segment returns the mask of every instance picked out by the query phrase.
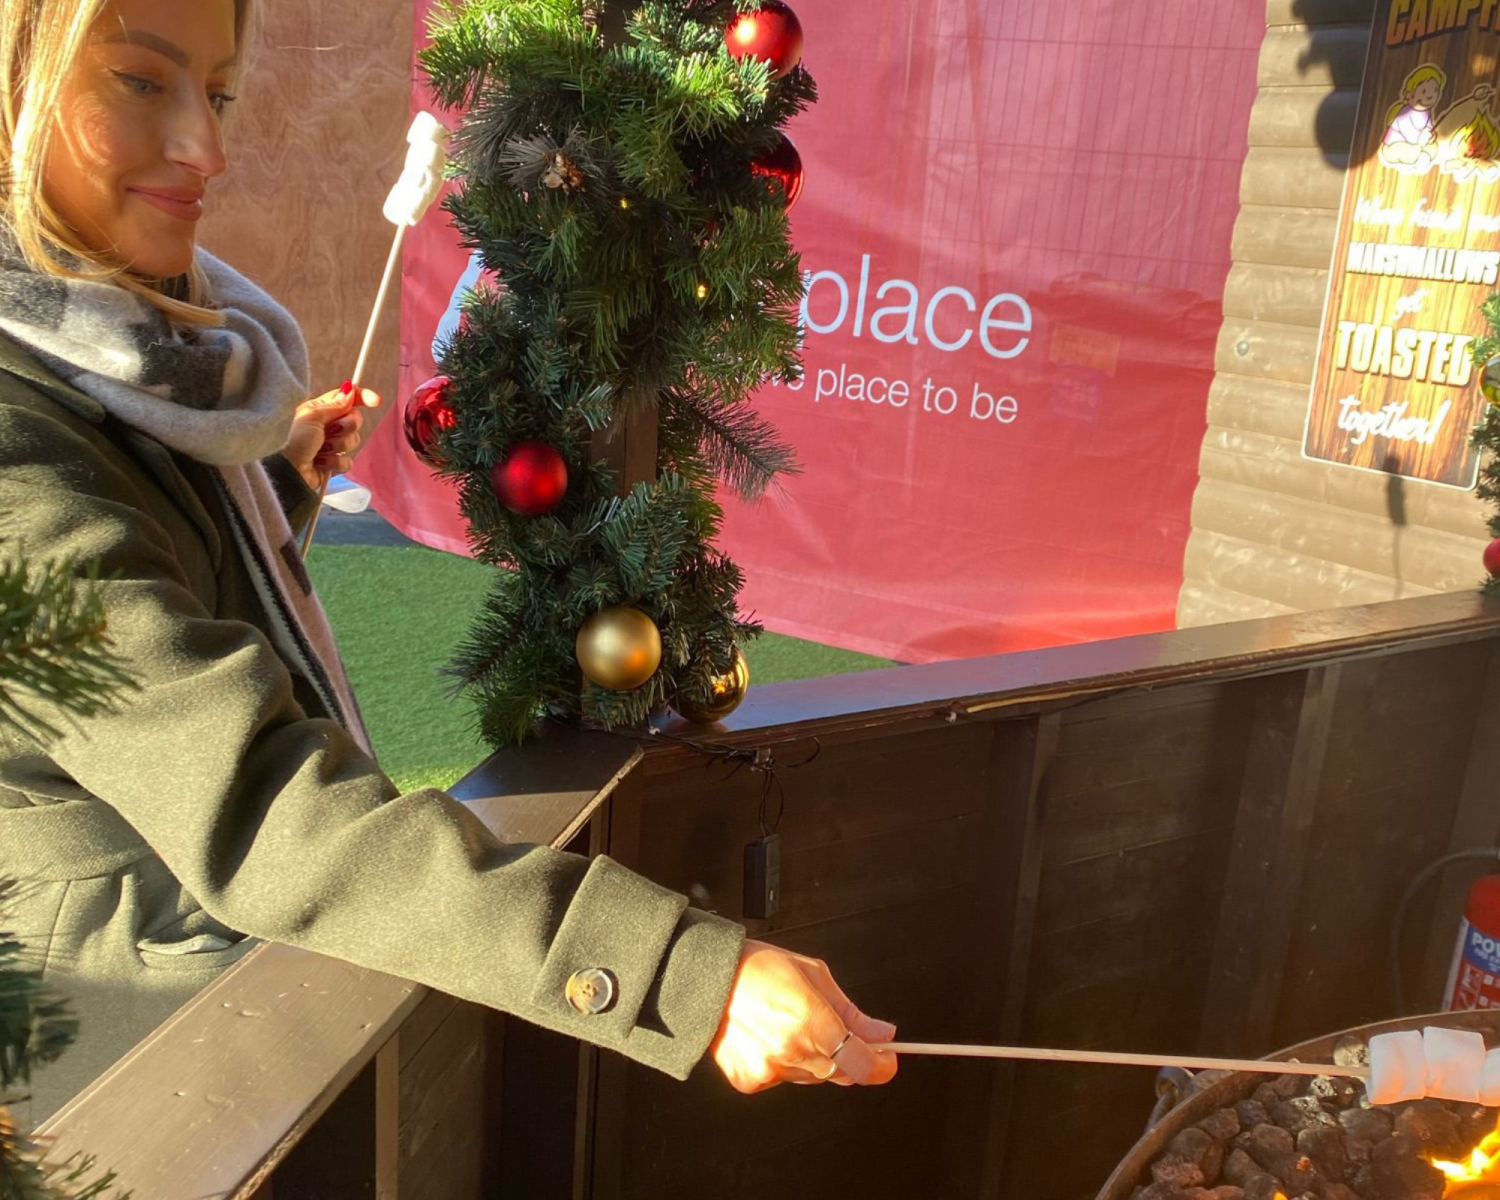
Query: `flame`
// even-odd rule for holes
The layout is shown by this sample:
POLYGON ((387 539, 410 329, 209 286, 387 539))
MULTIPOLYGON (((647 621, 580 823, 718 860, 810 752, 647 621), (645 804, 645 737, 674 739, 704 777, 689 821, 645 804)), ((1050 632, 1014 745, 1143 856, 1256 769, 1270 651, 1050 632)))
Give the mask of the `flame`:
POLYGON ((1496 158, 1500 150, 1500 129, 1482 108, 1457 135, 1458 144, 1463 145, 1463 155, 1470 159, 1490 160, 1496 158))
MULTIPOLYGON (((1485 1136, 1464 1162, 1436 1159, 1431 1159, 1431 1164, 1447 1178, 1445 1197, 1479 1196, 1481 1192, 1469 1186, 1475 1184, 1500 1184, 1500 1127, 1485 1136)), ((1486 1190, 1483 1194, 1492 1194, 1486 1190)))

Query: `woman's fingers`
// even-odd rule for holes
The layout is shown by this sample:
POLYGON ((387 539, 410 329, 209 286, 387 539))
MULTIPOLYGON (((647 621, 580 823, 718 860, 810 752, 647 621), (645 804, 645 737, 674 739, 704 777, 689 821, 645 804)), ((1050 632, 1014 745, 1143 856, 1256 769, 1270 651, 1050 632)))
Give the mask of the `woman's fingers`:
POLYGON ((866 1036, 890 1036, 895 1027, 864 1017, 835 984, 825 965, 812 959, 786 953, 763 943, 747 941, 712 1055, 732 1085, 742 1092, 753 1092, 784 1082, 800 1083, 835 1082, 843 1085, 883 1083, 896 1073, 895 1055, 874 1052, 841 1013, 842 1009, 855 1019, 866 1036))

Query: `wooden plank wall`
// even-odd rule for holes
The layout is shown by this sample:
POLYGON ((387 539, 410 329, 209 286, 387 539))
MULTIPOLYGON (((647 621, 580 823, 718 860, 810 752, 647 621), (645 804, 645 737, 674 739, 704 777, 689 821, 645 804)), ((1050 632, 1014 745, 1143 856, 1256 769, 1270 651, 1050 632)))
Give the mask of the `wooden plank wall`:
MULTIPOLYGON (((202 236, 204 246, 252 277, 288 307, 301 323, 309 343, 314 390, 332 389, 352 372, 394 231, 380 211, 404 158, 412 48, 411 0, 306 0, 293 4, 261 0, 259 25, 225 130, 231 168, 211 189, 202 236)), ((393 398, 398 374, 399 283, 386 309, 364 382, 393 398)))
MULTIPOLYGON (((783 909, 771 922, 749 923, 752 934, 827 960, 862 1007, 898 1022, 905 1038, 1247 1055, 1394 1013, 1387 982, 1391 923, 1402 890, 1453 838, 1493 654, 1467 643, 1329 663, 1240 680, 1193 682, 944 723, 937 718, 824 738, 816 761, 779 772, 785 787, 783 909)), ((896 1086, 865 1093, 785 1087, 746 1103, 705 1065, 685 1087, 614 1056, 599 1056, 580 1117, 579 1194, 598 1200, 765 1197, 794 1178, 804 1194, 952 1200, 1074 1200, 1092 1195, 1141 1132, 1154 1100, 1152 1071, 1041 1064, 1012 1068, 907 1057, 896 1086)), ((741 846, 757 837, 761 778, 675 752, 647 758, 644 776, 611 803, 607 844, 612 857, 730 917, 741 918, 741 846)), ((780 730, 770 746, 785 764, 805 758, 812 745, 780 730)))
POLYGON ((1300 450, 1343 182, 1373 10, 1373 0, 1268 0, 1268 31, 1260 62, 1258 98, 1254 105, 1220 339, 1178 609, 1179 627, 1377 601, 1476 586, 1483 574, 1480 558, 1485 541, 1484 509, 1470 493, 1303 460, 1300 450))

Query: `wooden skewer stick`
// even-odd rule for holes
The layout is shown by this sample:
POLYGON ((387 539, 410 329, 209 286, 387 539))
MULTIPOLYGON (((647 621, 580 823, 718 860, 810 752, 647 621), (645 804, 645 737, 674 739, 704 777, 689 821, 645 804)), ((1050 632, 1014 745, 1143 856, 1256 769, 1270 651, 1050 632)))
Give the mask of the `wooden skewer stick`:
MULTIPOLYGON (((401 175, 384 202, 383 215, 397 227, 355 368, 349 382, 354 406, 362 402, 358 389, 365 370, 382 310, 392 282, 400 263, 401 249, 407 227, 415 225, 437 197, 442 185, 449 131, 429 113, 418 112, 407 133, 408 151, 401 175)), ((308 524, 301 546, 301 555, 305 560, 311 546, 332 472, 323 474, 316 508, 308 524)))
MULTIPOLYGON (((359 402, 359 388, 373 343, 377 327, 394 274, 400 262, 401 251, 407 226, 397 225, 396 230, 355 368, 350 377, 356 406, 359 402)), ((301 556, 305 560, 312 544, 331 478, 331 472, 325 472, 322 476, 317 505, 307 525, 301 548, 301 556)))
POLYGON ((1331 1064, 1126 1053, 1089 1050, 1067 1050, 1024 1047, 893 1042, 885 1044, 872 1044, 872 1049, 902 1054, 929 1055, 1161 1067, 1172 1066, 1197 1070, 1220 1070, 1369 1079, 1371 1069, 1366 1066, 1342 1066, 1331 1064))

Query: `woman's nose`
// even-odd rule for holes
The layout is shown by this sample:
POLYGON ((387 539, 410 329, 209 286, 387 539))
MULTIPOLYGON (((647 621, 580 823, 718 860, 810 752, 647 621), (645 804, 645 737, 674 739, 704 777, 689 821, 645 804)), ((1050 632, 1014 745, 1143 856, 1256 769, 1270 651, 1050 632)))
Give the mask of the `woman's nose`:
POLYGON ((219 117, 206 96, 182 103, 176 114, 166 150, 169 159, 205 178, 213 178, 227 170, 227 160, 219 117))

